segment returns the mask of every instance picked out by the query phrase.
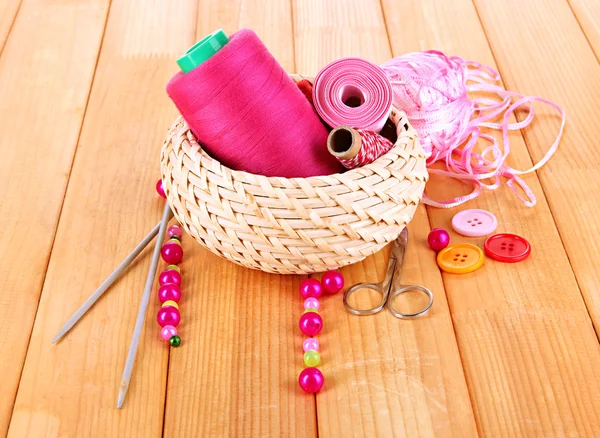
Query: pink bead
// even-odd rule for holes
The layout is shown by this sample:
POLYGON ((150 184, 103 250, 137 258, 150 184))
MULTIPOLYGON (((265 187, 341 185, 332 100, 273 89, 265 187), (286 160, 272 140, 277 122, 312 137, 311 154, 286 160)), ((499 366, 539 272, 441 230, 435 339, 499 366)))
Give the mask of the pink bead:
POLYGON ((176 225, 174 225, 169 227, 167 232, 169 237, 171 237, 176 236, 181 238, 182 236, 182 231, 180 227, 176 225))
POLYGON ((450 236, 448 232, 442 228, 435 228, 429 233, 428 238, 428 243, 431 248, 436 251, 440 251, 448 246, 450 240, 450 236))
POLYGON ((182 282, 182 278, 180 273, 173 269, 168 269, 161 272, 159 276, 159 285, 174 284, 180 286, 182 282))
POLYGON ((181 245, 174 243, 166 243, 161 249, 161 255, 164 261, 169 264, 178 264, 182 260, 183 254, 183 250, 181 245))
POLYGON ((323 322, 321 317, 318 313, 314 312, 309 312, 302 315, 299 322, 299 326, 302 332, 308 336, 314 336, 318 334, 322 330, 323 326, 323 322))
POLYGON ((163 327, 170 325, 176 327, 180 322, 180 314, 178 309, 172 306, 167 306, 160 308, 157 314, 157 320, 160 326, 163 327))
POLYGON ((314 309, 319 310, 320 308, 320 304, 319 300, 313 297, 309 297, 311 298, 307 298, 304 302, 304 309, 314 309))
POLYGON ((163 185, 162 179, 159 179, 156 184, 156 190, 157 192, 161 197, 166 198, 166 196, 163 185))
POLYGON ((158 295, 159 300, 162 304, 166 301, 171 300, 179 303, 181 296, 181 291, 179 286, 175 284, 165 284, 159 288, 158 295))
POLYGON ((322 286, 325 292, 329 294, 334 294, 339 292, 343 289, 344 285, 344 279, 342 274, 338 271, 333 270, 325 273, 322 278, 321 283, 322 281, 322 286))
POLYGON ((164 341, 169 342, 170 339, 178 334, 177 328, 171 325, 165 325, 161 330, 161 336, 164 341))
POLYGON ((301 297, 305 299, 310 297, 319 298, 322 294, 322 287, 321 283, 317 280, 313 278, 308 278, 301 283, 300 288, 301 297))
POLYGON ((319 351, 319 343, 317 339, 311 337, 304 340, 303 345, 303 351, 306 352, 310 350, 319 351))
POLYGON ((305 392, 310 393, 315 393, 319 391, 323 387, 324 381, 324 376, 318 368, 306 368, 300 373, 299 380, 299 385, 305 392))

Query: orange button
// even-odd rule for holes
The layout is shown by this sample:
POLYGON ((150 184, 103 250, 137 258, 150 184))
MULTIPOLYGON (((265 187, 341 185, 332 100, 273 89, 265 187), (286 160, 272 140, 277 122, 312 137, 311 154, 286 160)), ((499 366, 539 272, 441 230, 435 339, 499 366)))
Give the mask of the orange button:
POLYGON ((437 264, 443 271, 458 274, 462 274, 471 272, 482 266, 484 261, 484 253, 480 248, 474 245, 462 243, 447 247, 438 253, 437 260, 437 264))

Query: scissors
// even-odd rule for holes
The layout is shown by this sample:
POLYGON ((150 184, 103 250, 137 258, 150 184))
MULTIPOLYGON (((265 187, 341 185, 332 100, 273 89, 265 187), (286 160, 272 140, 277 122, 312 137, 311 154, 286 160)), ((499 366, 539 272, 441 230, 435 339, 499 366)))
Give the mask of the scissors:
POLYGON ((418 285, 404 285, 400 283, 401 274, 406 248, 408 241, 408 231, 406 227, 394 242, 391 255, 389 260, 385 279, 379 283, 364 282, 356 284, 347 289, 343 296, 343 302, 346 309, 351 313, 357 315, 371 315, 380 312, 386 305, 390 312, 396 317, 402 319, 409 319, 419 317, 427 314, 431 307, 434 299, 433 294, 428 288, 418 285), (394 299, 399 295, 409 291, 418 291, 424 294, 428 297, 428 304, 420 311, 413 313, 404 313, 396 311, 393 306, 394 299), (382 300, 376 307, 369 309, 358 309, 351 306, 348 302, 349 297, 358 290, 367 288, 378 291, 382 296, 382 300))

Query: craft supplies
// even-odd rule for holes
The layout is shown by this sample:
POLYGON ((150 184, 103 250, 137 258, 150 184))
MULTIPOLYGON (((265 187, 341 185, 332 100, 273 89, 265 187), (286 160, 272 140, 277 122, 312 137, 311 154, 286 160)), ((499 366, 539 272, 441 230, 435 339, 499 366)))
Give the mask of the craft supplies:
POLYGON ((161 255, 164 261, 169 264, 178 264, 181 260, 183 256, 183 250, 180 244, 173 242, 168 242, 162 246, 161 251, 161 255))
POLYGON ((181 240, 182 232, 180 226, 174 225, 168 228, 167 234, 170 238, 163 246, 161 250, 161 254, 163 258, 167 263, 171 263, 167 267, 159 276, 159 284, 161 285, 158 291, 158 298, 161 303, 161 307, 157 314, 157 322, 162 327, 161 334, 162 339, 169 343, 172 347, 178 347, 181 343, 181 339, 178 334, 177 327, 181 320, 181 316, 178 303, 181 298, 181 285, 182 283, 181 270, 175 263, 179 263, 183 254, 181 247, 181 240), (174 247, 179 247, 179 251, 174 247))
POLYGON ((441 228, 434 228, 428 235, 428 243, 431 248, 436 251, 440 251, 448 246, 450 239, 450 235, 445 229, 441 228))
POLYGON ((304 95, 311 105, 313 105, 313 96, 312 98, 313 87, 312 83, 306 79, 305 79, 298 81, 296 84, 302 93, 304 95))
POLYGON ((213 56, 229 42, 229 39, 222 29, 219 29, 206 36, 187 50, 185 54, 178 59, 177 63, 184 74, 190 72, 213 56))
POLYGON ((123 404, 128 388, 135 360, 143 326, 145 320, 151 292, 156 272, 161 251, 161 243, 166 233, 168 222, 172 214, 168 203, 166 201, 151 262, 143 294, 138 313, 130 346, 127 357, 126 362, 119 389, 117 408, 121 408, 123 404))
POLYGON ((372 162, 389 151, 393 146, 391 141, 374 132, 362 129, 354 129, 348 126, 339 126, 330 132, 327 142, 327 147, 329 151, 342 165, 348 169, 352 169, 357 167, 361 167, 372 162))
MULTIPOLYGON (((304 302, 304 312, 300 319, 299 325, 302 332, 311 337, 303 340, 303 362, 306 368, 300 373, 299 380, 299 384, 303 390, 309 393, 319 392, 324 382, 324 378, 322 374, 316 367, 320 365, 321 361, 319 350, 319 341, 312 336, 316 335, 322 330, 323 322, 318 312, 321 306, 319 300, 313 296, 306 297, 307 293, 313 294, 316 292, 320 296, 324 288, 318 280, 314 279, 307 279, 302 282, 300 286, 301 297, 306 298, 304 302)), ((336 271, 329 271, 326 275, 333 280, 340 273, 336 271)), ((337 280, 330 284, 334 289, 340 280, 337 280)))
POLYGON ((318 311, 320 308, 320 303, 318 299, 313 297, 308 297, 304 302, 304 309, 306 310, 310 309, 314 309, 318 311))
POLYGON ((323 321, 320 315, 315 311, 310 311, 303 314, 300 318, 299 322, 299 326, 302 332, 308 336, 314 336, 320 333, 323 327, 323 321))
POLYGON ((166 198, 166 196, 163 185, 162 179, 159 179, 156 184, 156 190, 159 195, 163 198, 166 198))
POLYGON ((484 255, 482 250, 478 247, 474 245, 465 243, 460 243, 448 247, 439 252, 437 256, 437 265, 445 272, 457 274, 463 274, 475 271, 483 265, 484 261, 484 255))
POLYGON ((434 298, 432 293, 429 289, 419 285, 407 285, 401 283, 401 275, 406 249, 408 242, 408 230, 405 228, 393 245, 388 265, 385 279, 380 283, 375 283, 365 282, 356 284, 347 289, 343 296, 343 302, 345 307, 349 312, 360 316, 376 314, 382 310, 387 306, 388 310, 396 317, 402 319, 408 319, 422 316, 428 313, 433 303, 434 298), (393 305, 394 299, 399 295, 411 291, 416 291, 422 293, 429 298, 426 306, 418 312, 412 313, 403 313, 396 310, 393 305), (369 309, 359 309, 350 305, 349 300, 350 296, 362 289, 370 289, 375 290, 382 295, 382 300, 376 307, 369 309))
POLYGON ((470 209, 459 212, 452 218, 452 228, 458 233, 470 237, 478 237, 487 235, 492 233, 496 230, 498 223, 495 215, 485 210, 479 209, 470 209))
POLYGON ((357 262, 374 253, 395 240, 402 229, 412 218, 419 204, 427 178, 424 153, 405 115, 394 108, 389 118, 400 134, 394 148, 382 159, 364 167, 333 176, 306 178, 268 178, 241 172, 231 172, 203 151, 182 119, 175 122, 167 134, 161 153, 161 171, 167 195, 179 223, 202 246, 217 255, 240 265, 272 273, 299 274, 322 272, 357 262))
POLYGON ((456 56, 448 57, 441 52, 432 50, 420 53, 409 53, 388 61, 381 66, 393 86, 394 106, 406 112, 409 120, 417 132, 428 157, 427 161, 430 173, 437 174, 472 182, 474 186, 472 193, 446 201, 434 201, 425 195, 424 202, 432 206, 448 208, 459 205, 478 196, 483 189, 493 190, 501 186, 501 178, 508 178, 507 184, 527 206, 535 206, 536 199, 532 191, 519 176, 535 171, 544 165, 557 150, 565 124, 565 114, 559 106, 548 100, 505 90, 499 83, 500 75, 491 68, 473 61, 468 61, 456 56), (556 138, 542 159, 528 170, 517 170, 507 165, 506 160, 510 153, 509 131, 526 128, 534 119, 533 102, 541 102, 556 110, 561 118, 560 128, 556 138), (481 131, 484 127, 502 131, 502 141, 498 142, 495 137, 481 131), (525 113, 521 121, 511 122, 510 118, 518 110, 525 113), (481 152, 476 152, 475 147, 480 140, 490 144, 481 152), (431 166, 437 161, 444 163, 445 169, 431 166), (480 97, 470 99, 469 92, 477 92, 480 97), (525 193, 526 198, 519 193, 518 186, 525 193), (496 123, 496 118, 501 118, 501 123, 496 123), (483 183, 490 178, 492 183, 483 183))
POLYGON ((228 43, 204 62, 186 73, 179 72, 168 82, 167 91, 194 135, 210 155, 229 168, 266 176, 289 177, 304 177, 335 174, 340 170, 340 164, 326 151, 327 130, 307 100, 253 31, 244 28, 232 35, 228 43))
POLYGON ((518 262, 526 259, 531 254, 531 244, 524 238, 514 234, 504 233, 491 236, 485 241, 484 248, 485 254, 492 259, 503 262, 518 262))
POLYGON ((349 57, 340 59, 329 64, 318 73, 314 81, 313 100, 315 108, 320 117, 332 128, 344 125, 376 132, 380 132, 389 117, 392 105, 392 87, 383 70, 365 59, 349 57))
POLYGON ((302 298, 306 299, 310 297, 319 298, 322 294, 323 290, 321 282, 316 279, 312 278, 307 279, 303 280, 300 286, 300 291, 302 298))
POLYGON ((158 234, 161 224, 160 221, 134 249, 104 281, 97 290, 93 292, 90 296, 81 306, 66 322, 61 328, 52 341, 54 343, 61 339, 81 318, 122 274, 133 261, 145 248, 154 238, 158 234))
POLYGON ((339 292, 343 289, 344 285, 344 277, 338 270, 332 270, 325 273, 322 277, 321 282, 323 291, 328 294, 335 294, 339 292))
POLYGON ((306 368, 300 373, 299 380, 299 385, 305 392, 310 393, 315 393, 321 390, 323 386, 324 382, 324 376, 318 368, 310 367, 311 368, 306 368))

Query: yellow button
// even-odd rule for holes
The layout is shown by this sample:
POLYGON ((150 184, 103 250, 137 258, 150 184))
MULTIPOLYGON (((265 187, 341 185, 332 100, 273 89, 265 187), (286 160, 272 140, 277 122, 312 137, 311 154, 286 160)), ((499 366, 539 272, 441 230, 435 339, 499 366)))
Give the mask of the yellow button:
POLYGON ((472 272, 482 266, 484 261, 484 253, 480 248, 474 245, 461 243, 447 247, 438 253, 437 260, 437 264, 442 270, 450 273, 461 274, 472 272))

